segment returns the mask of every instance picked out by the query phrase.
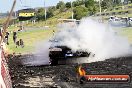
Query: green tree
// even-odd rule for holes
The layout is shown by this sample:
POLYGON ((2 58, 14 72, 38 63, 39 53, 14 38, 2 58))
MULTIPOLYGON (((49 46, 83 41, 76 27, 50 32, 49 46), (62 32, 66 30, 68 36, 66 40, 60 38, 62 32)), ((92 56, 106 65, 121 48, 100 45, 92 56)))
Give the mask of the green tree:
POLYGON ((56 6, 53 6, 49 8, 52 9, 54 12, 56 10, 56 6))
POLYGON ((85 0, 77 0, 77 1, 79 5, 83 5, 85 0))
POLYGON ((76 6, 78 7, 74 8, 74 18, 78 20, 79 20, 83 17, 87 16, 88 14, 88 9, 86 7, 80 6, 76 6))
POLYGON ((44 8, 39 8, 41 9, 38 9, 36 16, 37 20, 44 20, 45 11, 44 8))
POLYGON ((57 3, 56 8, 59 9, 60 9, 60 8, 65 6, 65 3, 63 1, 59 1, 59 3, 57 3))
POLYGON ((94 4, 94 6, 90 6, 88 9, 89 13, 89 15, 93 15, 97 12, 97 8, 94 4))
POLYGON ((82 5, 84 5, 85 1, 86 0, 75 0, 77 1, 73 1, 73 5, 74 7, 82 5))
POLYGON ((101 5, 102 9, 110 9, 108 10, 113 9, 114 5, 115 7, 114 0, 102 0, 101 5))
POLYGON ((89 12, 89 15, 92 15, 96 13, 97 9, 96 2, 93 0, 85 0, 85 7, 87 7, 89 12))
MULTIPOLYGON (((38 9, 36 16, 36 17, 38 21, 41 20, 45 20, 45 9, 43 8, 39 8, 41 9, 38 9)), ((51 7, 47 9, 46 13, 46 17, 49 18, 53 16, 54 9, 51 7)))
POLYGON ((59 1, 59 3, 57 3, 56 8, 61 10, 59 11, 62 12, 65 10, 65 3, 63 1, 59 1))
POLYGON ((73 7, 79 6, 79 5, 75 0, 73 3, 73 7))
POLYGON ((66 8, 71 8, 71 2, 67 2, 66 4, 66 8))
POLYGON ((93 0, 85 0, 85 7, 89 8, 90 7, 95 5, 95 1, 93 0))
POLYGON ((61 12, 65 11, 65 5, 63 4, 60 8, 60 12, 61 12))
POLYGON ((107 9, 107 2, 104 0, 101 2, 101 8, 104 9, 102 10, 107 9))
POLYGON ((130 1, 131 4, 132 2, 132 0, 128 0, 130 1))
POLYGON ((54 16, 53 12, 55 11, 54 8, 50 7, 47 12, 47 18, 53 17, 54 16))

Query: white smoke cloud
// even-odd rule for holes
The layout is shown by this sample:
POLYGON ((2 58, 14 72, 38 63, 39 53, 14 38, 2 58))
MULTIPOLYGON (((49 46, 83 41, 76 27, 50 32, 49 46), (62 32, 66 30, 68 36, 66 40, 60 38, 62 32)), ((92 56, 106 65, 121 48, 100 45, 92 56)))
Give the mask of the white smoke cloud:
MULTIPOLYGON (((49 64, 49 47, 57 44, 60 45, 64 45, 69 47, 74 51, 81 50, 79 49, 89 52, 91 52, 96 55, 95 56, 94 58, 91 54, 91 56, 87 58, 81 58, 77 60, 77 63, 88 63, 98 61, 102 61, 106 59, 118 57, 126 56, 132 53, 132 50, 128 41, 127 38, 121 36, 116 33, 112 28, 105 24, 101 23, 98 22, 89 18, 86 18, 82 19, 80 24, 79 26, 71 24, 61 24, 57 27, 60 29, 58 33, 55 34, 54 39, 55 39, 60 42, 55 42, 55 43, 51 45, 51 42, 47 41, 43 41, 36 44, 35 58, 28 58, 28 59, 25 63, 25 64, 34 65, 42 65, 49 64)), ((75 59, 77 58, 72 58, 75 59)))
POLYGON ((35 44, 36 45, 35 48, 36 48, 34 53, 34 57, 26 58, 25 62, 24 60, 23 63, 24 65, 35 66, 45 65, 49 65, 49 48, 51 44, 49 41, 42 41, 35 44))
POLYGON ((96 57, 89 59, 91 58, 88 58, 90 62, 97 61, 105 60, 106 58, 109 59, 109 58, 125 56, 129 54, 131 54, 132 49, 131 51, 130 45, 127 39, 127 38, 122 37, 117 34, 114 30, 107 25, 102 23, 100 23, 89 18, 84 18, 83 20, 82 18, 80 25, 77 27, 71 27, 68 25, 63 26, 59 33, 57 33, 55 37, 60 40, 62 41, 58 43, 61 45, 65 45, 69 47, 73 50, 76 51, 82 49, 82 50, 86 50, 87 52, 91 52, 96 55, 94 56, 96 57))

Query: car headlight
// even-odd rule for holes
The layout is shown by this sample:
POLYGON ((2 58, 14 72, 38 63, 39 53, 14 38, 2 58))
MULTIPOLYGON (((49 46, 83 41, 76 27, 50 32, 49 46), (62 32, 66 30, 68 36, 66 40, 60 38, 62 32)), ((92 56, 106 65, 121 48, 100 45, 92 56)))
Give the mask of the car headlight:
POLYGON ((73 56, 72 52, 71 54, 65 54, 66 58, 68 56, 73 56))

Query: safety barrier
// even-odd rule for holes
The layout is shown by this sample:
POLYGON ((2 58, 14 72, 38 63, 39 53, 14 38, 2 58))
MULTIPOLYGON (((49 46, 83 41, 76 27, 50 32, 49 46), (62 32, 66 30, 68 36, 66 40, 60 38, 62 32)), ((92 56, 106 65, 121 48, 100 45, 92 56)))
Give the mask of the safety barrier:
POLYGON ((4 51, 3 49, 0 49, 0 88, 12 88, 12 84, 11 79, 8 68, 7 62, 5 58, 4 51))

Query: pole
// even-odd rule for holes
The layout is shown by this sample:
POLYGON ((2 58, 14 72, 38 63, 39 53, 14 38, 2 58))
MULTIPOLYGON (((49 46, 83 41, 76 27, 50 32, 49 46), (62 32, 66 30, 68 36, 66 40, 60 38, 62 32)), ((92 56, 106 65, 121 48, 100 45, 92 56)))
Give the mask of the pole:
POLYGON ((72 14, 72 19, 74 19, 73 15, 74 15, 73 9, 73 5, 71 0, 71 4, 72 14))
POLYGON ((3 26, 3 30, 2 39, 3 40, 6 33, 7 29, 9 25, 10 20, 12 16, 13 11, 16 4, 16 0, 14 0, 11 10, 7 19, 3 26))
POLYGON ((101 15, 101 11, 102 13, 101 6, 101 0, 99 0, 99 4, 100 12, 100 17, 101 15))
POLYGON ((46 9, 46 5, 45 0, 44 0, 44 4, 45 14, 45 25, 46 25, 47 13, 46 9))

